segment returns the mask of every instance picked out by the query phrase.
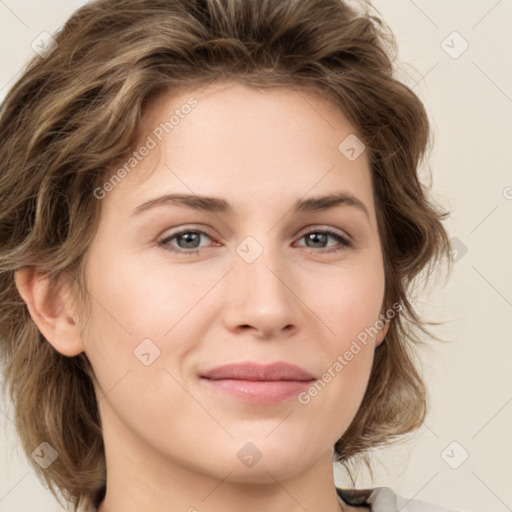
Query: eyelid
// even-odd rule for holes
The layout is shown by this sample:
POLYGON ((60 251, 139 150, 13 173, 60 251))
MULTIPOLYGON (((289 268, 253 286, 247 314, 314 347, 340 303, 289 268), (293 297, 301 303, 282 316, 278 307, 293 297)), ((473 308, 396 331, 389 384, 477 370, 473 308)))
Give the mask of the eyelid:
POLYGON ((352 237, 345 231, 340 229, 325 225, 317 224, 314 224, 307 226, 300 231, 298 236, 301 237, 310 232, 315 231, 320 231, 333 233, 341 237, 345 238, 348 242, 353 242, 352 237))
MULTIPOLYGON (((334 228, 330 226, 318 224, 313 224, 304 227, 295 237, 301 237, 310 232, 315 230, 335 233, 336 234, 352 242, 353 240, 351 236, 345 231, 338 228, 334 228)), ((162 239, 166 239, 170 237, 174 237, 184 233, 191 232, 199 232, 206 235, 213 240, 216 237, 208 232, 208 228, 201 226, 199 227, 195 225, 186 225, 180 228, 176 228, 176 231, 172 231, 162 239)))
POLYGON ((172 231, 165 235, 158 237, 160 241, 164 241, 168 239, 173 238, 180 235, 191 232, 196 232, 208 236, 210 239, 215 240, 215 237, 209 233, 208 229, 204 227, 199 227, 193 225, 189 226, 185 226, 178 228, 174 231, 172 231))

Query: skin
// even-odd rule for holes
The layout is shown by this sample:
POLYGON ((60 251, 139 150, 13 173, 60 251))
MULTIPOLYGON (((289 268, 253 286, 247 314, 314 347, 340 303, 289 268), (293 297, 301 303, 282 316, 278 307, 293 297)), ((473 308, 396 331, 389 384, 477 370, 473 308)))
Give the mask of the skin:
POLYGON ((366 327, 373 326, 383 310, 384 272, 367 152, 350 162, 338 149, 339 143, 355 131, 341 112, 320 95, 286 88, 260 90, 233 82, 220 82, 203 89, 188 89, 161 96, 148 110, 141 128, 142 141, 192 95, 199 103, 103 200, 100 225, 87 254, 88 291, 94 299, 88 323, 81 324, 75 313, 72 294, 65 287, 59 292, 50 291, 45 277, 26 269, 17 273, 17 285, 44 337, 61 353, 70 357, 85 351, 94 369, 106 450, 108 485, 101 512, 236 511, 257 512, 367 510, 343 503, 335 493, 332 463, 333 447, 356 415, 368 382, 375 349, 386 334, 389 323, 307 404, 300 404, 295 396, 277 405, 249 404, 206 387, 197 374, 225 363, 286 361, 301 366, 319 379, 366 327), (234 214, 204 212, 177 205, 165 205, 132 217, 133 208, 166 192, 218 196, 233 203, 234 214), (314 213, 291 213, 294 201, 328 194, 334 191, 349 191, 366 205, 369 215, 347 204, 314 213), (183 253, 173 253, 157 243, 181 228, 205 232, 193 246, 178 237, 166 243, 183 253), (133 353, 147 337, 160 349, 160 355, 147 367, 133 353), (264 251, 250 264, 235 250, 250 235, 264 251), (330 229, 353 240, 350 248, 329 237, 315 244, 304 235, 330 229), (242 463, 236 453, 249 442, 256 446, 262 458, 250 468, 242 463), (199 254, 186 255, 189 247, 199 246, 199 254))

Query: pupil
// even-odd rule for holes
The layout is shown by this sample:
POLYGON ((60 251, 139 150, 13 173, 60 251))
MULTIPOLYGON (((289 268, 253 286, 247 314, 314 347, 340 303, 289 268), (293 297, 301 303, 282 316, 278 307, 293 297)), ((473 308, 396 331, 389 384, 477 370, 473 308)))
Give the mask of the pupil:
POLYGON ((191 244, 194 244, 194 241, 197 242, 198 234, 196 233, 188 233, 184 235, 181 235, 181 238, 185 239, 185 242, 187 246, 186 248, 195 248, 195 246, 193 247, 187 247, 191 244), (193 239, 195 238, 196 240, 193 239))
POLYGON ((309 235, 309 239, 315 243, 320 243, 320 244, 325 242, 325 239, 327 235, 319 233, 313 233, 309 235), (320 239, 320 242, 317 240, 320 239))

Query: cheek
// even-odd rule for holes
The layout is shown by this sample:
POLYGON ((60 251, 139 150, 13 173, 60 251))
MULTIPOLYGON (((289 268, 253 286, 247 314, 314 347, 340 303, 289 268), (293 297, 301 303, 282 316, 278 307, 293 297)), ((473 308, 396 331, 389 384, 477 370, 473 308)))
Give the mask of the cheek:
POLYGON ((347 411, 351 412, 354 408, 347 405, 351 404, 357 406, 367 385, 373 363, 374 349, 372 344, 356 338, 344 338, 329 347, 329 356, 318 378, 299 400, 303 405, 315 400, 324 402, 335 402, 341 400, 345 405, 347 411))
POLYGON ((164 257, 151 259, 136 254, 118 258, 95 269, 93 288, 101 299, 104 312, 98 311, 107 322, 115 321, 124 333, 141 339, 153 336, 160 339, 168 338, 182 322, 186 322, 191 317, 200 317, 213 302, 208 293, 222 278, 226 268, 189 265, 178 263, 171 264, 164 257))
POLYGON ((377 258, 362 265, 345 266, 337 269, 336 275, 330 275, 316 281, 321 286, 310 289, 308 303, 322 321, 321 349, 324 355, 322 373, 317 382, 301 398, 301 403, 318 407, 318 415, 323 410, 328 410, 334 425, 346 428, 359 407, 368 383, 374 358, 375 340, 381 326, 378 321, 384 292, 384 274, 377 258))
POLYGON ((303 393, 297 397, 307 422, 314 418, 323 418, 323 428, 318 428, 317 421, 314 422, 315 434, 311 433, 311 443, 316 436, 316 443, 326 443, 330 446, 334 445, 346 431, 352 422, 362 402, 368 383, 372 367, 374 350, 372 346, 343 339, 338 342, 337 347, 332 347, 330 360, 327 364, 322 375, 303 393))
POLYGON ((209 297, 203 300, 216 281, 211 271, 208 278, 196 274, 196 279, 191 281, 192 271, 186 273, 177 266, 172 267, 157 265, 141 265, 140 258, 133 256, 125 257, 121 254, 113 259, 91 257, 88 270, 90 278, 88 283, 92 306, 90 320, 84 333, 85 351, 92 364, 100 387, 100 396, 115 387, 124 390, 119 406, 145 395, 148 387, 159 391, 147 398, 147 403, 157 400, 164 390, 170 390, 171 395, 182 391, 165 369, 169 371, 181 382, 181 363, 186 357, 201 341, 200 331, 205 328, 210 320, 213 299, 209 297))
POLYGON ((330 267, 315 273, 306 280, 302 280, 301 294, 308 306, 320 321, 322 329, 329 344, 329 351, 333 353, 348 349, 351 340, 359 338, 368 342, 376 335, 375 326, 380 314, 384 295, 384 271, 379 261, 367 258, 366 261, 359 261, 353 260, 336 267, 330 267))
POLYGON ((200 284, 197 282, 191 283, 186 274, 180 270, 178 266, 168 267, 153 265, 141 256, 120 253, 100 260, 98 256, 91 257, 88 272, 90 276, 89 283, 90 294, 93 298, 93 324, 106 340, 107 336, 115 350, 127 345, 134 347, 146 338, 154 339, 155 343, 160 344, 181 318, 197 304, 208 288, 208 282, 200 284))

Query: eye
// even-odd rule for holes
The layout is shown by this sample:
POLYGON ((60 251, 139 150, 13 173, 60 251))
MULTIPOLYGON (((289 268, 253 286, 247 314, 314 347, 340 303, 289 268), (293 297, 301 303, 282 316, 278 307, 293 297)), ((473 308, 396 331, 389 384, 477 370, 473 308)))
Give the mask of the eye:
MULTIPOLYGON (((211 240, 213 239, 204 231, 188 229, 183 230, 173 233, 158 242, 158 245, 165 249, 185 256, 199 253, 201 248, 200 241, 203 236, 211 240), (170 243, 176 240, 176 244, 170 243)), ((352 246, 349 239, 331 230, 312 230, 300 236, 300 240, 305 239, 307 248, 312 249, 320 249, 312 252, 330 253, 338 252, 352 246), (334 247, 326 250, 324 246, 330 238, 337 242, 334 247)))
POLYGON ((329 238, 334 239, 339 245, 334 244, 334 248, 326 250, 321 250, 322 253, 329 253, 338 252, 352 246, 351 242, 345 237, 331 230, 312 230, 302 235, 300 239, 306 239, 306 244, 310 243, 314 245, 305 245, 309 248, 314 248, 324 249, 324 247, 318 247, 318 245, 323 246, 329 238))
POLYGON ((185 229, 170 235, 164 239, 158 242, 158 245, 162 246, 164 249, 179 253, 182 252, 185 254, 195 254, 199 253, 199 246, 200 240, 203 235, 208 238, 211 239, 205 232, 197 230, 185 229), (177 242, 178 246, 177 248, 169 243, 175 239, 177 242))

